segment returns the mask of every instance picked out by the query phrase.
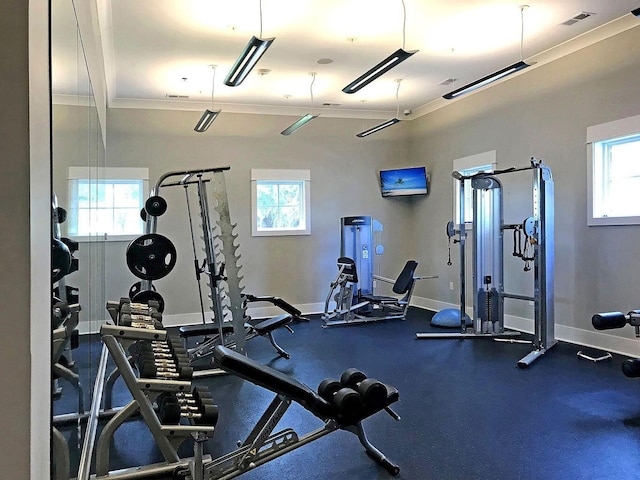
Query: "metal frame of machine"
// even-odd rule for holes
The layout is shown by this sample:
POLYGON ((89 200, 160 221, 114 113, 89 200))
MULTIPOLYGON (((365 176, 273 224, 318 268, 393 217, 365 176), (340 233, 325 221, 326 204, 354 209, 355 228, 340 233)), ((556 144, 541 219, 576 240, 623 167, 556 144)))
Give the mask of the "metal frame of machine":
MULTIPOLYGON (((473 307, 473 327, 469 329, 462 320, 459 333, 416 333, 416 339, 459 338, 487 338, 502 339, 519 335, 519 332, 504 331, 504 298, 534 302, 534 326, 533 351, 517 362, 519 367, 526 368, 555 345, 554 326, 554 185, 551 170, 539 159, 532 157, 530 167, 507 169, 490 173, 477 173, 468 177, 454 171, 452 175, 459 183, 460 198, 464 200, 465 180, 470 180, 474 193, 473 230, 473 278, 474 282, 473 307), (532 255, 521 252, 517 255, 525 262, 525 270, 531 269, 529 262, 533 262, 534 282, 534 296, 523 295, 505 292, 503 282, 504 264, 504 230, 525 234, 527 248, 533 247, 532 255), (533 214, 520 224, 505 224, 503 218, 503 206, 502 185, 497 176, 528 170, 532 171, 533 214)), ((452 221, 447 224, 447 236, 459 245, 460 265, 460 318, 464 320, 466 311, 466 283, 465 246, 468 233, 463 220, 457 230, 452 221)), ((465 204, 460 201, 460 218, 465 219, 465 204)))

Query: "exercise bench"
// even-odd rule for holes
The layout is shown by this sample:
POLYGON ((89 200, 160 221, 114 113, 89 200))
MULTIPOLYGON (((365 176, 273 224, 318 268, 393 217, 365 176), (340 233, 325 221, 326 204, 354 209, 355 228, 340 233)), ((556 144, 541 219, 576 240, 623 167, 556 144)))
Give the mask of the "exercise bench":
MULTIPOLYGON (((186 467, 178 467, 174 472, 174 477, 211 480, 231 479, 337 430, 346 430, 356 435, 368 455, 392 475, 397 475, 401 469, 369 442, 361 421, 385 409, 395 420, 401 419, 389 406, 399 400, 399 393, 394 387, 369 379, 370 384, 376 384, 384 393, 369 405, 361 389, 342 388, 334 392, 329 391, 329 400, 286 374, 248 358, 226 347, 216 346, 213 352, 215 364, 225 371, 274 392, 275 397, 244 441, 237 450, 216 459, 204 463, 204 468, 186 467), (272 433, 292 402, 296 402, 324 422, 324 426, 301 437, 291 428, 272 433), (200 475, 192 475, 197 470, 200 475)), ((334 384, 339 382, 328 379, 320 383, 319 392, 324 384, 334 384)))
MULTIPOLYGON (((229 322, 224 322, 221 328, 215 323, 180 326, 179 333, 187 349, 192 362, 202 361, 211 357, 213 348, 217 345, 223 344, 227 346, 233 347, 232 344, 223 341, 224 337, 232 335, 234 332, 233 325, 229 322), (188 338, 195 337, 204 337, 203 341, 193 348, 187 348, 188 338), (220 330, 222 330, 223 339, 220 339, 220 330)), ((287 314, 283 314, 272 318, 261 321, 255 324, 245 323, 245 339, 249 340, 258 336, 266 337, 270 342, 278 354, 278 355, 288 360, 290 356, 276 341, 272 333, 277 329, 283 327, 293 333, 293 331, 289 325, 292 319, 291 315, 287 314)))

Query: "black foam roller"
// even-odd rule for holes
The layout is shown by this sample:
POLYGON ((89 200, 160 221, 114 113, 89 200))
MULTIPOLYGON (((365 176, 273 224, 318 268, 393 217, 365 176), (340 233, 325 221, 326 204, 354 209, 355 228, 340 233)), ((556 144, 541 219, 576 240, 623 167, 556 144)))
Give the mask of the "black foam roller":
POLYGON ((627 323, 625 316, 622 312, 606 312, 593 315, 592 320, 592 324, 595 329, 598 330, 615 329, 624 327, 627 323))
POLYGON ((628 359, 623 362, 622 366, 622 370, 625 376, 631 378, 635 378, 640 377, 640 359, 628 359))

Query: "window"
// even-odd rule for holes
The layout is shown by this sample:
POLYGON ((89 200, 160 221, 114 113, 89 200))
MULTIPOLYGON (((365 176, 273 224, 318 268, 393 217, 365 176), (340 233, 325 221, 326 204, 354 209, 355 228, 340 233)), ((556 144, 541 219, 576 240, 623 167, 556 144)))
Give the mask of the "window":
MULTIPOLYGON (((496 150, 457 159, 453 160, 453 171, 456 171, 466 176, 481 172, 491 172, 495 170, 496 166, 496 150)), ((465 187, 464 212, 465 214, 464 223, 471 224, 473 220, 473 191, 470 180, 465 180, 465 187)), ((460 193, 459 182, 453 179, 454 197, 454 209, 453 216, 455 224, 461 224, 460 213, 460 193)))
POLYGON ((637 116, 587 128, 588 158, 588 225, 613 225, 640 224, 640 205, 637 200, 637 192, 640 188, 640 116, 637 116))
POLYGON ((251 169, 252 197, 252 236, 289 235, 310 235, 310 170, 273 170, 251 169))
POLYGON ((98 236, 113 240, 126 240, 141 235, 144 230, 144 223, 141 219, 140 212, 147 196, 148 184, 148 170, 143 168, 107 168, 91 169, 80 167, 69 168, 70 209, 68 223, 68 235, 76 237, 94 237, 98 236))

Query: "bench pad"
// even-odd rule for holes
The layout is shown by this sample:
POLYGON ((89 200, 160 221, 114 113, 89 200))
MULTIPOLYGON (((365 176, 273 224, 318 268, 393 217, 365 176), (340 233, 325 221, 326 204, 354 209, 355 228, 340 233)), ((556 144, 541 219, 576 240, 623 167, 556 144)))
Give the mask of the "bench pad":
MULTIPOLYGON (((363 419, 381 410, 382 408, 376 409, 364 408, 356 418, 345 419, 341 415, 340 411, 307 386, 296 380, 292 377, 240 354, 224 346, 215 346, 213 354, 215 363, 223 369, 255 384, 271 391, 289 398, 301 405, 321 419, 334 418, 340 421, 347 420, 343 423, 352 423, 363 419)), ((391 386, 385 384, 387 391, 387 401, 383 408, 390 405, 399 399, 398 390, 391 386)))

